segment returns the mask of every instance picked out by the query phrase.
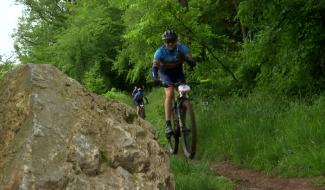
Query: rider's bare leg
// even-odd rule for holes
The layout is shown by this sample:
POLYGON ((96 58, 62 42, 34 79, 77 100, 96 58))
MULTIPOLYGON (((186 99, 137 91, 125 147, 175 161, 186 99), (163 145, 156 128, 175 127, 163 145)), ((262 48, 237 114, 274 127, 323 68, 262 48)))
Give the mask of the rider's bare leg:
POLYGON ((169 138, 171 133, 172 133, 171 123, 172 107, 172 102, 174 94, 174 88, 171 86, 165 88, 165 102, 164 104, 165 110, 166 126, 166 130, 167 138, 169 138))
POLYGON ((165 100, 164 104, 165 112, 165 117, 166 121, 170 121, 171 120, 172 110, 172 102, 174 95, 174 90, 173 86, 170 86, 165 88, 165 100))

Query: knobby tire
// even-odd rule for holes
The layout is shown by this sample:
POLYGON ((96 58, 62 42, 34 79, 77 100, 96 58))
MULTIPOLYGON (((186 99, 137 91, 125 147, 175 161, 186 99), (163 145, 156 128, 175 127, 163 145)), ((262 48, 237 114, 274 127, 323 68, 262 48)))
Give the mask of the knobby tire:
POLYGON ((138 113, 141 118, 145 119, 145 112, 144 108, 139 107, 139 113, 138 113))
MULTIPOLYGON (((178 120, 178 116, 176 108, 176 104, 174 104, 173 111, 173 121, 172 125, 173 133, 168 139, 167 137, 168 144, 168 148, 170 153, 173 154, 177 154, 179 145, 179 141, 180 133, 181 132, 177 131, 177 127, 176 126, 180 126, 179 125, 178 120)), ((178 127, 178 131, 179 129, 179 127, 178 127)))
POLYGON ((184 153, 188 158, 193 159, 195 155, 196 151, 196 136, 197 136, 195 116, 192 106, 189 100, 185 99, 184 101, 183 99, 180 109, 180 117, 182 125, 182 129, 181 129, 183 136, 184 143, 183 150, 184 148, 184 153))
POLYGON ((179 145, 179 135, 176 135, 176 133, 175 124, 173 127, 173 131, 174 131, 172 135, 168 138, 167 137, 169 148, 169 152, 172 154, 177 154, 179 145))

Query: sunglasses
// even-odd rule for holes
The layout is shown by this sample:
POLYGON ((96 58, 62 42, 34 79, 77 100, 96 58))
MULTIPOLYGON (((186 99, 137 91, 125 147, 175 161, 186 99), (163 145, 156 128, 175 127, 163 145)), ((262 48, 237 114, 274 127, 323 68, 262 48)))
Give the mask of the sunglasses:
POLYGON ((177 41, 173 39, 169 39, 171 40, 164 40, 164 42, 168 44, 171 43, 175 43, 177 41))

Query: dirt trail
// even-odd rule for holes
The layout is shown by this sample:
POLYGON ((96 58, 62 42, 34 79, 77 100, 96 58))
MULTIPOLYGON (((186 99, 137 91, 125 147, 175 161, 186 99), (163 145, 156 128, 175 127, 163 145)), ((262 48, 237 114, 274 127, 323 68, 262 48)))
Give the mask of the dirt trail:
POLYGON ((290 178, 270 176, 259 172, 245 170, 225 162, 216 164, 217 165, 213 166, 213 170, 216 174, 221 175, 230 179, 235 183, 236 190, 325 190, 325 185, 316 185, 311 178, 290 178))

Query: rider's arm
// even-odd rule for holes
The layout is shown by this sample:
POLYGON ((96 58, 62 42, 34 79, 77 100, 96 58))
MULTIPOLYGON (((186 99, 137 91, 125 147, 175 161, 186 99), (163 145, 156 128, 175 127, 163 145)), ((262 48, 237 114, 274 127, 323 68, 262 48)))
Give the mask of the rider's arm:
POLYGON ((194 58, 193 58, 191 53, 189 53, 185 56, 185 60, 191 67, 195 67, 196 66, 196 62, 194 58))
POLYGON ((151 75, 152 77, 155 81, 158 80, 158 75, 159 65, 159 61, 155 60, 154 59, 153 64, 151 71, 151 75))
POLYGON ((132 96, 134 96, 137 91, 137 89, 134 89, 132 93, 132 96))
POLYGON ((184 58, 186 62, 191 66, 189 67, 194 67, 196 64, 195 60, 193 58, 189 48, 185 45, 184 44, 180 44, 179 48, 183 55, 185 55, 184 58))
POLYGON ((151 74, 152 78, 156 81, 158 80, 158 72, 160 65, 161 56, 162 56, 161 53, 161 49, 159 49, 161 48, 157 49, 154 55, 153 66, 152 64, 151 74))

